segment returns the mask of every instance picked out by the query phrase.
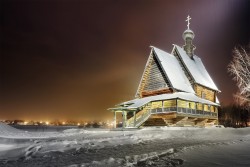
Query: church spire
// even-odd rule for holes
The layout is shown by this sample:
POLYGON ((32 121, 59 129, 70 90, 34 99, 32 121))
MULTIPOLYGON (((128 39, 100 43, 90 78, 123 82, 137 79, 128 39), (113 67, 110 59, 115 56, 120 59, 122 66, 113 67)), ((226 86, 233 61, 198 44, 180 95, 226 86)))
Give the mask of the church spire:
POLYGON ((189 54, 190 58, 193 58, 193 54, 194 54, 195 47, 192 43, 193 38, 194 40, 194 36, 195 36, 193 31, 189 28, 191 17, 188 15, 186 22, 187 20, 187 30, 185 30, 183 34, 183 38, 185 42, 185 45, 183 47, 187 54, 188 56, 189 54))

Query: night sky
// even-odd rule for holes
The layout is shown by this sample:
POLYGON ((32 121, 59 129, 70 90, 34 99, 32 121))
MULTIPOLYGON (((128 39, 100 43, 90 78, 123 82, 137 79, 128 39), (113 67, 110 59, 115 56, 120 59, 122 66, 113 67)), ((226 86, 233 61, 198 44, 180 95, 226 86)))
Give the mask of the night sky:
POLYGON ((218 98, 224 106, 233 102, 232 94, 238 90, 227 72, 227 66, 231 59, 232 48, 238 45, 247 45, 250 40, 250 0, 225 0, 221 1, 209 0, 195 0, 185 1, 175 0, 171 1, 159 0, 112 0, 98 0, 67 1, 39 0, 35 1, 9 0, 0 2, 0 33, 0 43, 0 119, 20 119, 49 120, 62 119, 85 120, 93 119, 98 120, 111 118, 112 114, 107 109, 123 101, 133 99, 150 52, 150 44, 168 52, 172 50, 172 44, 183 45, 182 34, 186 28, 186 18, 188 14, 192 17, 190 27, 194 31, 195 35, 193 43, 196 47, 195 54, 200 57, 218 88, 222 91, 218 98))

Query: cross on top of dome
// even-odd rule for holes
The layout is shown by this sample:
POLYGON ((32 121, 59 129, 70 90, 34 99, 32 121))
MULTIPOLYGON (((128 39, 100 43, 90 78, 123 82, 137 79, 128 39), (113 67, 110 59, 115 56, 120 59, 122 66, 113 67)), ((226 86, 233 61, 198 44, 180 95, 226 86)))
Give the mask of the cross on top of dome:
POLYGON ((191 18, 188 14, 187 20, 186 21, 188 22, 187 26, 189 30, 189 27, 191 18))

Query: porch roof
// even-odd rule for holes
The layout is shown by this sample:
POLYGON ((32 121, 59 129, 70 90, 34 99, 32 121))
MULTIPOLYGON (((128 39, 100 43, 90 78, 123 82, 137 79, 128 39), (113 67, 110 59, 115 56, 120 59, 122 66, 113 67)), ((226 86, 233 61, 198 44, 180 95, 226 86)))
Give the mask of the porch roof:
POLYGON ((123 108, 129 109, 133 109, 141 107, 146 104, 150 102, 162 100, 179 99, 205 104, 216 106, 219 106, 219 104, 215 103, 205 99, 203 99, 197 96, 192 93, 180 92, 174 92, 176 93, 168 94, 164 94, 153 96, 137 99, 131 100, 120 104, 117 106, 122 106, 126 105, 127 106, 123 108))

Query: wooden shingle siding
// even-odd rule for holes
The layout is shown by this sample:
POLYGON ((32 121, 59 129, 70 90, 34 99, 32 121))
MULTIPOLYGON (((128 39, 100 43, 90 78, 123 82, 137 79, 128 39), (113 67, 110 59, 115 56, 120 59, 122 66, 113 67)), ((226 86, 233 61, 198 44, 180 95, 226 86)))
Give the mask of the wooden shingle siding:
POLYGON ((138 93, 136 96, 141 98, 154 95, 166 93, 172 93, 172 90, 169 89, 170 85, 170 84, 165 75, 158 61, 155 57, 153 53, 151 53, 151 55, 149 57, 148 62, 145 68, 140 85, 139 86, 138 93))
POLYGON ((136 96, 141 98, 142 96, 141 94, 145 86, 147 79, 148 78, 151 67, 151 66, 153 59, 153 55, 151 54, 148 59, 148 61, 145 68, 142 78, 141 82, 139 86, 139 89, 137 93, 138 93, 136 96))
POLYGON ((168 85, 167 80, 164 75, 163 71, 160 66, 158 62, 155 57, 156 56, 153 56, 153 60, 151 61, 150 70, 149 70, 147 78, 144 86, 143 91, 152 91, 161 89, 166 88, 168 88, 168 85))

